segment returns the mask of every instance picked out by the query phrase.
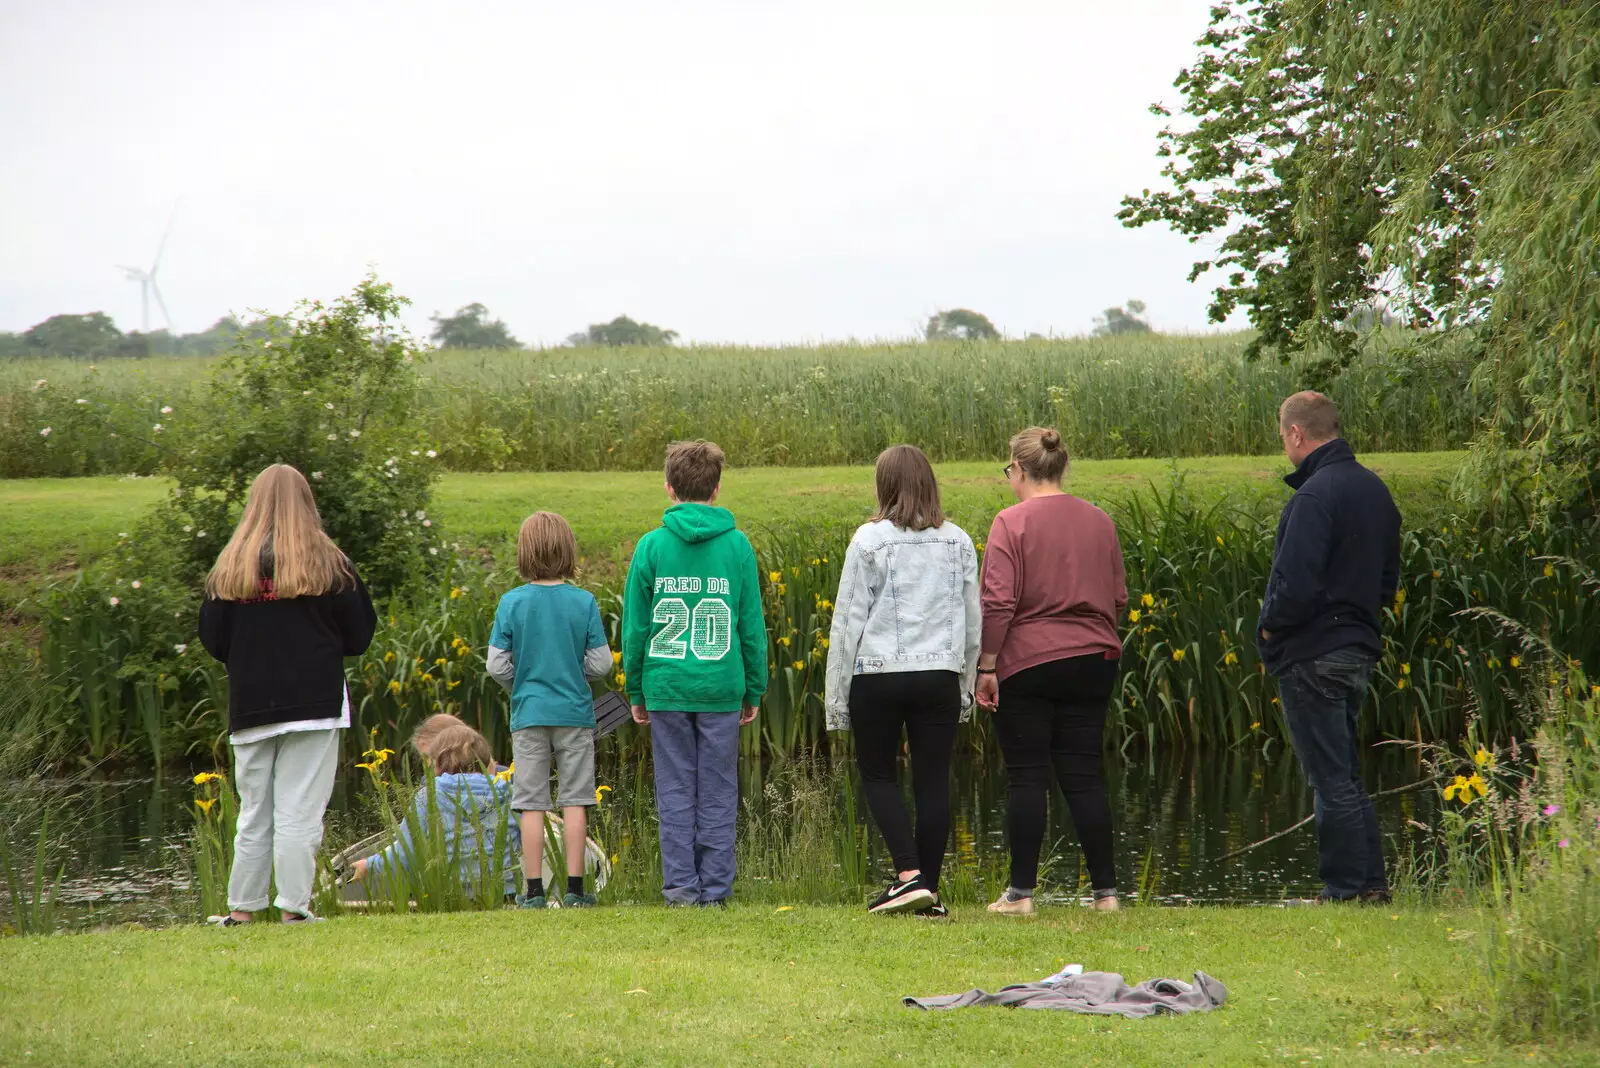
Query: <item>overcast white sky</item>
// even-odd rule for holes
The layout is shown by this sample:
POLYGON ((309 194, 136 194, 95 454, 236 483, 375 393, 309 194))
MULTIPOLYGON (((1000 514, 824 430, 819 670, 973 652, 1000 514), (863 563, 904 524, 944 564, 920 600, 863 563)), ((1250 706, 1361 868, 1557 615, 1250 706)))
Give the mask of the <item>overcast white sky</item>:
POLYGON ((1207 23, 1207 0, 1124 0, 1120 3, 736 3, 348 2, 97 2, 0 0, 0 329, 20 330, 56 312, 108 311, 125 330, 139 327, 138 289, 113 264, 148 264, 177 205, 158 278, 178 331, 197 331, 226 314, 346 292, 370 265, 414 301, 413 327, 425 332, 428 315, 480 300, 524 342, 552 342, 623 312, 703 341, 768 343, 907 336, 935 309, 962 305, 987 313, 1007 334, 1084 332, 1104 306, 1142 297, 1159 329, 1204 330, 1207 287, 1183 281, 1197 250, 1162 227, 1129 232, 1112 217, 1123 194, 1159 184, 1152 102, 1179 103, 1171 82, 1207 23))

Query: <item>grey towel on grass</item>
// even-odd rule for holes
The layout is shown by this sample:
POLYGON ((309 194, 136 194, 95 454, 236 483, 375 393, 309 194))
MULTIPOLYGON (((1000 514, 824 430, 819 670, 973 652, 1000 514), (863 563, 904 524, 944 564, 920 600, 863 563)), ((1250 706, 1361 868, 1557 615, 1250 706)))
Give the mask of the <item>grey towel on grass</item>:
POLYGON ((1057 1009, 1086 1014, 1115 1015, 1137 1018, 1167 1013, 1178 1014, 1209 1010, 1224 1004, 1228 993, 1222 983, 1202 971, 1194 972, 1194 984, 1171 979, 1150 979, 1130 988, 1119 973, 1089 972, 1051 984, 1038 982, 1005 986, 993 995, 977 988, 961 994, 902 999, 905 1005, 927 1010, 939 1010, 990 1005, 1036 1009, 1057 1009))

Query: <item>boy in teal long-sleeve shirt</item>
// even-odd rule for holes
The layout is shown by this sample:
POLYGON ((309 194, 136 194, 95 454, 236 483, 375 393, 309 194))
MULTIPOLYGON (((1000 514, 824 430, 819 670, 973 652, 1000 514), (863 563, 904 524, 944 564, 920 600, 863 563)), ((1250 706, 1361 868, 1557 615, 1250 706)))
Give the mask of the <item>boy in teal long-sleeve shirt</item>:
POLYGON ((668 507, 661 527, 644 535, 635 548, 627 579, 622 626, 622 664, 634 720, 650 726, 664 880, 663 893, 669 904, 718 905, 730 896, 735 872, 738 730, 755 719, 768 677, 767 643, 755 553, 729 511, 716 506, 725 454, 712 442, 678 442, 668 449, 665 468, 668 507))

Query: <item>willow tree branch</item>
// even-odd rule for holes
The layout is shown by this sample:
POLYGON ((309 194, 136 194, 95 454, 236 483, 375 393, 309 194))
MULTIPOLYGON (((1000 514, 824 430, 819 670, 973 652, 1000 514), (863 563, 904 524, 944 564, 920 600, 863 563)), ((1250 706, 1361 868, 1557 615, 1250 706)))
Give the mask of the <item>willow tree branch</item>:
MULTIPOLYGON (((1302 819, 1294 824, 1267 837, 1221 856, 1218 861, 1225 861, 1241 855, 1273 841, 1286 836, 1303 827, 1314 819, 1314 814, 1302 819)), ((1414 790, 1437 781, 1441 776, 1435 775, 1404 786, 1389 789, 1370 795, 1374 799, 1414 790)))

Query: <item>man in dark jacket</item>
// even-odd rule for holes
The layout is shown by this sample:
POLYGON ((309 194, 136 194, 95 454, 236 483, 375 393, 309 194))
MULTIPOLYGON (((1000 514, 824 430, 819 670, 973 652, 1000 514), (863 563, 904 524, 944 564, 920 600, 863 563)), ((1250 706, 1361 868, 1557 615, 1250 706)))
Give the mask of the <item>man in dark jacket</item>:
POLYGON ((1295 751, 1313 788, 1320 874, 1326 885, 1318 900, 1388 901, 1390 896, 1374 809, 1361 778, 1356 722, 1374 665, 1384 650, 1380 631, 1383 609, 1395 597, 1399 567, 1400 515, 1384 482, 1357 462, 1350 446, 1341 437, 1337 409, 1327 396, 1309 391, 1290 396, 1280 408, 1279 435, 1295 471, 1284 479, 1295 491, 1283 510, 1277 530, 1274 557, 1258 621, 1258 648, 1266 669, 1279 679, 1283 711, 1295 751))

